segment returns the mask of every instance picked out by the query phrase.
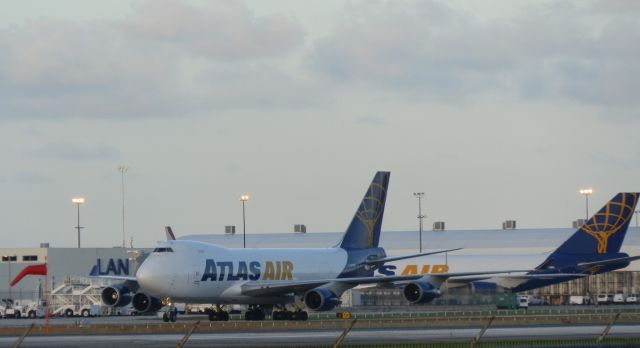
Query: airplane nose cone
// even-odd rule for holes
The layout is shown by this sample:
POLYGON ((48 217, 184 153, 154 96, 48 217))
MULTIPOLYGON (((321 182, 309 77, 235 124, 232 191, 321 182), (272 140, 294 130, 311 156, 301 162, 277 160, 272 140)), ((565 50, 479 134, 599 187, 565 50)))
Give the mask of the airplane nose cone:
POLYGON ((143 288, 150 288, 152 284, 152 276, 151 271, 149 266, 144 263, 138 268, 138 269, 136 273, 136 278, 138 282, 139 285, 143 288))

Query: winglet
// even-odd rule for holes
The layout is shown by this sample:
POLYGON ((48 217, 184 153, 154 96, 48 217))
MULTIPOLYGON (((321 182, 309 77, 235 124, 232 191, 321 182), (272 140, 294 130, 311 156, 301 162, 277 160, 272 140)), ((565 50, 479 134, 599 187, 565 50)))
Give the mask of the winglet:
POLYGON ((173 240, 177 240, 176 239, 171 227, 169 226, 165 226, 165 232, 167 241, 173 240))

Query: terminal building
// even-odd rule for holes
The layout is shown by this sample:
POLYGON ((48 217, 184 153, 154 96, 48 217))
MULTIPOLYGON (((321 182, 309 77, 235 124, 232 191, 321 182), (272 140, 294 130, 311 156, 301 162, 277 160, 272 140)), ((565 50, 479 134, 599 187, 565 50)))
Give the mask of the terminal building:
MULTIPOLYGON (((57 248, 44 243, 38 248, 0 248, 0 298, 34 299, 44 283, 44 276, 26 276, 12 288, 8 284, 28 266, 48 263, 48 289, 53 289, 76 278, 86 277, 93 269, 103 275, 134 275, 137 268, 138 256, 149 252, 153 247, 133 250, 118 247, 110 248, 57 248)), ((575 228, 543 229, 516 229, 514 225, 506 224, 503 229, 491 230, 444 230, 444 223, 435 223, 434 230, 422 232, 423 248, 424 252, 462 247, 455 255, 484 255, 488 263, 492 262, 492 255, 508 255, 516 261, 520 255, 542 254, 551 252, 560 245, 574 232, 575 228)), ((624 269, 533 290, 529 293, 542 296, 550 303, 568 303, 568 296, 581 295, 594 297, 601 293, 623 293, 627 295, 640 293, 640 260, 624 269)), ((250 248, 267 248, 271 247, 286 248, 318 248, 336 246, 342 237, 342 232, 306 232, 304 225, 296 225, 295 232, 246 234, 246 245, 250 248)), ((380 242, 390 256, 418 253, 419 231, 382 231, 380 242)), ((359 291, 361 305, 406 305, 398 289, 372 289, 359 291)), ((216 234, 179 236, 179 239, 193 239, 217 244, 227 247, 242 248, 244 236, 235 233, 235 229, 228 227, 224 233, 216 234)), ((621 252, 640 256, 640 227, 629 227, 621 252)), ((436 304, 441 303, 451 304, 474 302, 474 298, 457 295, 448 295, 436 300, 436 304)), ((501 269, 512 268, 512 265, 500 265, 501 269)), ((447 255, 443 255, 443 262, 447 263, 447 255)), ((538 265, 528 265, 532 268, 538 265)))

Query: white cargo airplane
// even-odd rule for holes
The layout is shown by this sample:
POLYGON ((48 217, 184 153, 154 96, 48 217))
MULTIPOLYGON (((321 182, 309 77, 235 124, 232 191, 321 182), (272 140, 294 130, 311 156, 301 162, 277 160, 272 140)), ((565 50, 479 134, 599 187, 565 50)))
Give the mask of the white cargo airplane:
MULTIPOLYGON (((135 277, 97 276, 101 278, 125 280, 123 283, 107 287, 102 294, 103 303, 110 306, 123 306, 130 303, 141 312, 156 311, 166 305, 170 306, 163 316, 165 320, 176 321, 176 313, 170 305, 174 302, 230 304, 248 304, 250 309, 245 313, 246 320, 263 320, 267 314, 271 314, 273 319, 306 320, 308 316, 303 307, 317 311, 330 310, 340 303, 340 297, 344 291, 359 285, 389 283, 420 279, 422 275, 374 277, 374 270, 387 262, 456 250, 454 249, 395 257, 387 257, 384 249, 378 246, 390 172, 377 172, 339 245, 330 248, 278 249, 231 249, 208 243, 186 240, 176 240, 168 227, 168 241, 159 243, 138 269, 135 277), (287 305, 298 310, 287 311, 287 305), (274 306, 280 310, 273 311, 274 306)), ((228 314, 217 307, 209 313, 210 320, 228 320, 228 314)), ((424 291, 421 296, 433 298, 437 296, 437 291, 424 291)))
POLYGON ((522 270, 479 270, 472 272, 449 272, 434 274, 393 274, 393 263, 397 261, 458 250, 452 249, 403 256, 389 257, 378 245, 390 172, 377 172, 340 243, 336 247, 320 249, 234 249, 192 240, 176 240, 168 227, 168 241, 159 243, 138 269, 135 277, 97 276, 101 278, 125 280, 124 282, 107 288, 102 292, 102 302, 109 306, 125 306, 132 302, 135 309, 142 312, 156 311, 167 305, 164 320, 176 321, 176 313, 171 303, 177 302, 218 304, 209 314, 209 320, 228 320, 229 314, 220 308, 219 304, 248 304, 250 309, 245 313, 246 320, 263 320, 268 313, 275 320, 307 320, 307 313, 301 309, 305 307, 315 311, 331 310, 340 303, 339 298, 345 290, 364 284, 405 283, 403 295, 411 303, 426 303, 441 295, 441 289, 462 284, 482 289, 507 284, 506 289, 516 292, 625 267, 640 256, 631 257, 619 251, 637 202, 638 193, 619 193, 570 238, 534 269, 522 270), (512 272, 526 273, 514 275, 497 275, 512 272), (376 270, 386 276, 373 277, 376 270), (294 311, 287 310, 287 306, 294 307, 294 311))

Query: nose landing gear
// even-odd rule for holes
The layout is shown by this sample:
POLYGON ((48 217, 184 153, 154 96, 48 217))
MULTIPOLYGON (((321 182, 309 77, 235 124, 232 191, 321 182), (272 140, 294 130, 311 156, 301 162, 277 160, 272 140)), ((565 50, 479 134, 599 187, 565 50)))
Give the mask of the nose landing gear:
POLYGON ((178 314, 177 309, 172 303, 170 298, 165 298, 161 300, 161 303, 167 307, 164 313, 163 314, 163 321, 166 322, 176 322, 177 320, 178 314))

